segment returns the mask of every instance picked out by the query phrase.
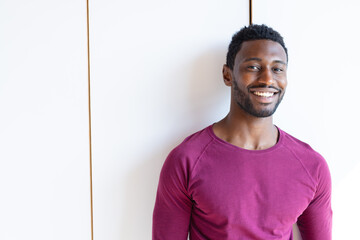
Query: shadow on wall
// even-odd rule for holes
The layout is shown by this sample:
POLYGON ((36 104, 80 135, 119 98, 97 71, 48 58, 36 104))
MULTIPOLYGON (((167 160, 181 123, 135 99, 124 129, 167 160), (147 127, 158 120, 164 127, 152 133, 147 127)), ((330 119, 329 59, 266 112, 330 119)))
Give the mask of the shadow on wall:
POLYGON ((188 81, 188 92, 189 96, 187 97, 189 109, 189 115, 192 119, 201 123, 192 130, 196 131, 203 127, 202 123, 213 123, 214 121, 218 121, 226 115, 228 111, 230 102, 230 89, 224 84, 222 76, 222 68, 226 61, 226 52, 223 47, 222 51, 209 50, 207 54, 200 57, 197 60, 192 66, 192 70, 191 81, 188 81))
POLYGON ((125 203, 122 207, 122 218, 120 230, 123 239, 151 239, 152 217, 160 171, 163 163, 169 152, 185 138, 192 133, 201 129, 216 121, 220 120, 227 112, 229 101, 229 93, 222 80, 222 67, 225 61, 225 52, 223 46, 221 52, 217 49, 210 49, 198 57, 191 63, 180 67, 173 72, 169 73, 168 79, 172 79, 172 84, 167 85, 164 92, 162 93, 167 100, 162 107, 164 112, 170 114, 161 121, 170 122, 166 139, 155 138, 151 141, 160 141, 155 150, 148 153, 142 153, 140 157, 146 155, 146 159, 139 159, 140 164, 130 172, 126 177, 126 181, 122 183, 126 192, 123 194, 125 203), (186 79, 182 79, 185 75, 190 76, 186 79), (175 111, 173 109, 181 106, 175 111), (175 94, 174 89, 178 92, 175 94))

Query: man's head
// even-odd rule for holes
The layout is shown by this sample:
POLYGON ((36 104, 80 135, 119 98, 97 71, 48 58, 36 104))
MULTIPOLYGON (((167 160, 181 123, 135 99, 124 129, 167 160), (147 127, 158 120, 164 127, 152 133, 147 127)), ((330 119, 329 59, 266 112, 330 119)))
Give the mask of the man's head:
POLYGON ((223 71, 223 77, 226 85, 231 86, 232 94, 232 104, 231 111, 242 111, 252 116, 262 118, 271 116, 276 110, 284 95, 287 84, 287 52, 282 38, 279 33, 264 25, 252 25, 249 27, 244 28, 234 35, 229 47, 229 51, 227 57, 227 62, 224 66, 223 71))
POLYGON ((239 52, 243 42, 254 40, 261 40, 261 39, 274 41, 280 44, 283 48, 286 54, 288 61, 288 56, 287 49, 283 40, 283 38, 278 32, 271 28, 265 25, 258 25, 254 24, 247 27, 242 28, 241 30, 234 34, 228 48, 226 59, 226 64, 232 71, 236 55, 239 52))

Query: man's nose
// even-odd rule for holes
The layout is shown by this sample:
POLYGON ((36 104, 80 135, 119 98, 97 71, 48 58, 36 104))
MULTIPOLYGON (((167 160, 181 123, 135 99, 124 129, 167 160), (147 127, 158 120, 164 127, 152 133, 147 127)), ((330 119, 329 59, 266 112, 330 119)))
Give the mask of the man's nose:
POLYGON ((259 78, 259 82, 263 84, 270 85, 272 85, 274 82, 274 77, 272 72, 271 69, 264 69, 261 74, 259 78))

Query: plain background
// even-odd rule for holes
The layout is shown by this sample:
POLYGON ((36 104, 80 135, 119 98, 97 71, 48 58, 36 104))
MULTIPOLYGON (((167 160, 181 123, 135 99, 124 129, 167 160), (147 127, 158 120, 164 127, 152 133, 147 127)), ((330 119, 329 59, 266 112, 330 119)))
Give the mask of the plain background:
MULTIPOLYGON (((152 215, 159 173, 168 152, 189 135, 221 119, 228 112, 230 91, 223 83, 221 73, 228 44, 233 33, 248 24, 248 0, 175 0, 135 1, 93 0, 90 4, 91 85, 93 148, 94 240, 128 239, 137 240, 150 239, 152 215)), ((87 91, 86 2, 74 0, 54 1, 45 0, 23 1, 0 0, 0 239, 10 240, 29 239, 90 239, 90 208, 87 91)), ((253 5, 254 23, 264 23, 276 29, 283 35, 289 51, 288 87, 286 95, 275 116, 275 124, 287 132, 308 143, 325 157, 331 170, 333 182, 334 240, 353 239, 358 235, 358 217, 360 213, 360 159, 357 153, 360 135, 358 90, 360 86, 358 70, 360 50, 358 28, 360 4, 355 0, 335 1, 314 1, 256 0, 253 5)))

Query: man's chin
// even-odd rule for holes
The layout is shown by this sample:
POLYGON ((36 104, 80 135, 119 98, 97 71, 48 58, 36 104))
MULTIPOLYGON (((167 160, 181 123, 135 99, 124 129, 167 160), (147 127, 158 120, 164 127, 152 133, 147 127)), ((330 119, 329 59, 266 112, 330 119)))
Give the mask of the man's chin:
POLYGON ((254 106, 250 101, 245 101, 243 105, 239 102, 238 101, 238 106, 244 110, 245 112, 255 117, 261 118, 265 118, 270 117, 274 114, 280 102, 273 104, 275 103, 267 104, 263 104, 254 106))
POLYGON ((248 113, 255 117, 261 118, 265 118, 270 117, 275 113, 273 112, 251 112, 253 113, 248 113))
POLYGON ((250 109, 244 110, 251 115, 259 118, 263 118, 270 117, 275 113, 276 109, 277 108, 273 108, 269 109, 259 109, 261 110, 254 109, 250 109))

